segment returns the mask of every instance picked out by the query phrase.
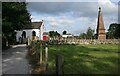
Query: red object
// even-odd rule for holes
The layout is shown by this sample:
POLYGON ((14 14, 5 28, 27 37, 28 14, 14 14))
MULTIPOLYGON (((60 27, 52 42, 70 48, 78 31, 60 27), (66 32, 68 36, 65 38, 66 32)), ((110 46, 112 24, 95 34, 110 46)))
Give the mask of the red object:
POLYGON ((43 36, 43 40, 47 40, 47 36, 43 36))

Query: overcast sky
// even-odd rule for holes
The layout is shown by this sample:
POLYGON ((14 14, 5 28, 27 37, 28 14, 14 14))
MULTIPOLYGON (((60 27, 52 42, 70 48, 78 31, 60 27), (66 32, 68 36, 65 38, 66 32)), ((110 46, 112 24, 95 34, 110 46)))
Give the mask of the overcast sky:
POLYGON ((44 0, 40 0, 39 2, 36 0, 33 2, 32 2, 29 0, 27 0, 28 4, 27 7, 31 15, 32 21, 32 22, 37 21, 45 20, 44 21, 44 26, 46 31, 48 31, 52 30, 57 31, 62 34, 63 31, 65 30, 69 33, 76 35, 81 35, 79 34, 87 31, 88 27, 90 27, 94 30, 96 31, 97 24, 98 12, 99 5, 102 9, 104 24, 104 25, 106 29, 106 32, 108 28, 111 23, 117 23, 118 21, 118 0, 90 0, 94 2, 88 2, 88 0, 84 0, 84 2, 79 0, 79 2, 73 2, 76 0, 69 0, 69 3, 68 0, 64 0, 67 2, 57 2, 59 0, 56 0, 56 2, 52 2, 53 1, 55 0, 51 0, 51 2, 43 2, 42 1, 44 0))

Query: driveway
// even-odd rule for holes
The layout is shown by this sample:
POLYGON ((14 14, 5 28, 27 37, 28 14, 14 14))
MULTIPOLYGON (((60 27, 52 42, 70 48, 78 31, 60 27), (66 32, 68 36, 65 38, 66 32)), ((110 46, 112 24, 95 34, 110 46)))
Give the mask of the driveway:
POLYGON ((26 47, 26 44, 21 44, 17 45, 11 46, 13 47, 7 50, 4 50, 2 53, 2 73, 5 74, 30 74, 30 66, 27 59, 26 58, 27 51, 28 51, 26 47))

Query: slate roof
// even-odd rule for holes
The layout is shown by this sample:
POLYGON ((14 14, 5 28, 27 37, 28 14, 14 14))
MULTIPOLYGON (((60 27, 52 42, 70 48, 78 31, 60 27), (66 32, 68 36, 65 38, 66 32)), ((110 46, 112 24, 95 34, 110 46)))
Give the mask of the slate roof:
POLYGON ((32 22, 32 25, 31 26, 29 25, 24 28, 25 29, 39 29, 41 26, 43 22, 42 21, 40 22, 32 22))

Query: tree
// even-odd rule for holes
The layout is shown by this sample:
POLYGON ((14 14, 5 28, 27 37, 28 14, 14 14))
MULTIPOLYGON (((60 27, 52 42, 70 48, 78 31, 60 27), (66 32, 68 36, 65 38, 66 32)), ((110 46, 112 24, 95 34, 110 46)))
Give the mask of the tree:
POLYGON ((56 31, 50 31, 49 34, 50 32, 50 37, 54 37, 58 36, 59 38, 60 34, 56 31))
POLYGON ((114 38, 120 38, 120 24, 115 23, 111 23, 113 24, 110 24, 107 34, 108 38, 111 38, 109 39, 114 38))
POLYGON ((63 31, 63 35, 67 34, 67 31, 63 31))
POLYGON ((120 38, 120 24, 117 24, 117 27, 115 31, 115 36, 116 38, 120 38))
POLYGON ((30 14, 29 13, 26 6, 27 4, 24 2, 3 2, 2 5, 2 37, 4 37, 7 42, 8 40, 8 43, 12 43, 15 39, 15 33, 16 35, 15 30, 20 30, 24 28, 24 27, 29 25, 30 27, 31 23, 30 14))
POLYGON ((86 33, 87 37, 87 39, 89 39, 93 38, 94 34, 94 30, 93 30, 89 27, 86 33))
POLYGON ((81 35, 80 33, 80 38, 85 39, 86 39, 86 33, 82 33, 81 35))
POLYGON ((86 39, 90 39, 94 37, 94 30, 93 30, 89 27, 86 33, 84 33, 80 34, 80 38, 86 39))

